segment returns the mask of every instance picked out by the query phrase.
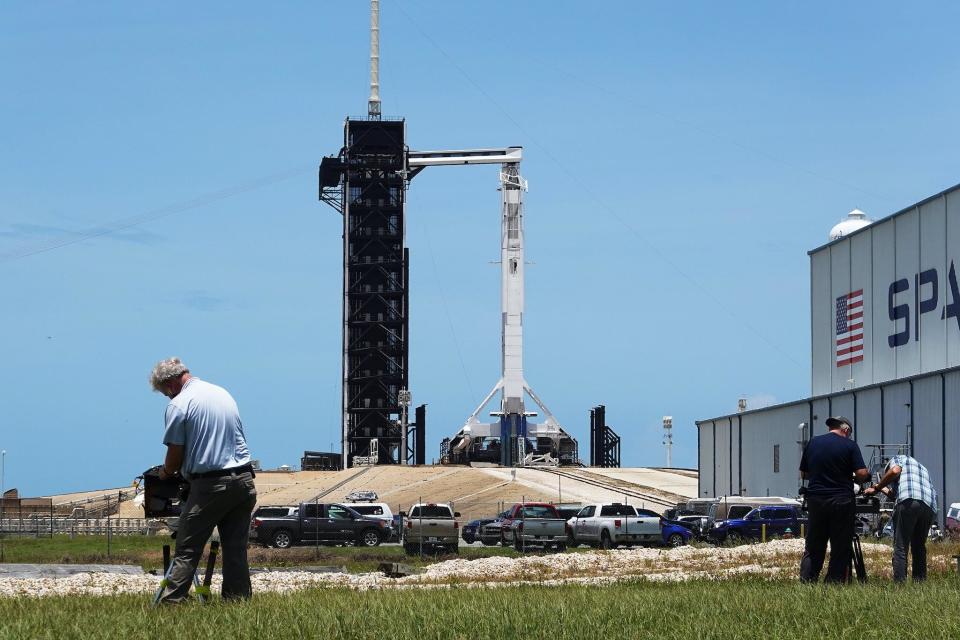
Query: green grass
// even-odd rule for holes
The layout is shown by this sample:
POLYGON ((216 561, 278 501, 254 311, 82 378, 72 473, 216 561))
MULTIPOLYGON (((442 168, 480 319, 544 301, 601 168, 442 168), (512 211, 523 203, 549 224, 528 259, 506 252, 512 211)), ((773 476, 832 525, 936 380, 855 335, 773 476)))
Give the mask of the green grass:
POLYGON ((105 536, 78 536, 72 539, 67 535, 57 535, 53 537, 27 538, 6 537, 3 539, 4 561, 8 563, 84 563, 137 564, 145 567, 144 561, 150 561, 154 554, 159 564, 162 554, 161 547, 170 540, 166 538, 139 536, 112 536, 110 543, 110 554, 107 553, 107 540, 105 536))
MULTIPOLYGON (((174 543, 168 537, 114 536, 111 541, 111 554, 107 556, 107 542, 104 536, 78 536, 72 539, 64 535, 51 538, 4 538, 4 561, 10 563, 49 563, 82 564, 97 563, 138 565, 147 570, 158 570, 162 564, 162 545, 174 543)), ((452 555, 438 557, 427 555, 422 559, 418 556, 406 556, 401 547, 392 545, 369 548, 320 546, 316 547, 302 546, 284 550, 252 546, 248 552, 251 567, 292 568, 299 566, 318 565, 345 566, 350 573, 375 571, 381 562, 399 562, 416 566, 424 566, 440 560, 456 557, 452 555)), ((512 548, 492 547, 462 547, 459 557, 471 559, 496 555, 519 556, 512 548)))
POLYGON ((925 584, 897 587, 886 581, 843 587, 808 586, 792 581, 771 582, 758 579, 672 584, 632 583, 601 587, 568 586, 424 591, 382 591, 356 592, 339 589, 315 589, 287 595, 262 594, 245 603, 190 604, 174 609, 150 609, 148 596, 0 599, 0 638, 99 638, 103 637, 250 638, 284 637, 428 639, 453 638, 548 638, 552 640, 580 638, 797 638, 825 640, 891 635, 897 638, 947 638, 960 636, 960 619, 955 612, 959 594, 956 576, 938 577, 925 584))

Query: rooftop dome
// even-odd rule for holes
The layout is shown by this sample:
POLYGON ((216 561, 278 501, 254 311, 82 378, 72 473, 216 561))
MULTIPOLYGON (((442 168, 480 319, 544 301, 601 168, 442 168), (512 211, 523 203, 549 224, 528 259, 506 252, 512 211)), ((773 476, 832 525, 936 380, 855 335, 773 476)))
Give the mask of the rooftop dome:
POLYGON ((854 209, 849 213, 845 219, 833 227, 830 232, 830 240, 833 241, 846 236, 858 230, 871 224, 873 222, 867 218, 865 213, 858 209, 854 209))

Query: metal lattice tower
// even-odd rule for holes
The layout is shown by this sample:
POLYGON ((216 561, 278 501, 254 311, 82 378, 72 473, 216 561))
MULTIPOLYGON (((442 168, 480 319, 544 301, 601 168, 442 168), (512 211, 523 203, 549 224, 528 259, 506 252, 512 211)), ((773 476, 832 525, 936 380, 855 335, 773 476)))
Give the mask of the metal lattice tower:
POLYGON ((320 198, 343 214, 343 355, 342 442, 344 467, 352 467, 354 456, 370 456, 370 441, 375 438, 379 444, 378 463, 401 462, 402 433, 398 422, 401 411, 399 391, 408 387, 408 279, 409 253, 404 245, 405 227, 405 122, 401 120, 347 118, 344 129, 344 145, 338 156, 324 158, 320 170, 320 198))

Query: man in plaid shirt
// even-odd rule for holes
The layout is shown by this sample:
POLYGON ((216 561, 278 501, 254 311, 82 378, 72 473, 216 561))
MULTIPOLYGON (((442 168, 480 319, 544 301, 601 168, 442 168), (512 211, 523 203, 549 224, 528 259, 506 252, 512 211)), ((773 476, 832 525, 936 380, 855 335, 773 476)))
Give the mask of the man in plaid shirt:
POLYGON ((912 574, 914 581, 926 580, 926 542, 929 530, 937 514, 937 495, 927 469, 915 459, 906 455, 898 455, 891 458, 886 467, 885 474, 875 486, 865 490, 864 495, 871 495, 879 491, 896 498, 893 515, 894 539, 893 570, 895 582, 904 582, 906 578, 907 548, 908 543, 913 560, 912 574))

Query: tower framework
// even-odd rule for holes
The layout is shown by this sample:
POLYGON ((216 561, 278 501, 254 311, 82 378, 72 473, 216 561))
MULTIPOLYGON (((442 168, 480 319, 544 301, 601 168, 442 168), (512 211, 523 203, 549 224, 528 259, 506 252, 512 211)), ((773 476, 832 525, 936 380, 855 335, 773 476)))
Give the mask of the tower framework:
POLYGON ((354 466, 355 457, 377 457, 364 463, 401 463, 400 390, 408 388, 409 326, 408 251, 405 245, 405 124, 403 120, 383 120, 378 115, 365 118, 348 118, 344 127, 344 144, 338 156, 323 158, 320 171, 320 197, 343 215, 343 262, 342 451, 344 467, 354 466), (375 455, 369 445, 375 438, 378 443, 375 455))

